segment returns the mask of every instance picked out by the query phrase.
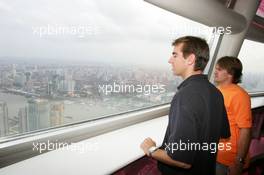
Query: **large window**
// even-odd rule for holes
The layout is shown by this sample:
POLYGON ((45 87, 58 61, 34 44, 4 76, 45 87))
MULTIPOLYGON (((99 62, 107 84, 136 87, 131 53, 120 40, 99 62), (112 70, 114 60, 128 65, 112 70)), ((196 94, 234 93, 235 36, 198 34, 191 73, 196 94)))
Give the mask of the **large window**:
POLYGON ((243 44, 239 54, 239 58, 241 59, 243 66, 243 71, 242 86, 249 92, 257 92, 264 91, 264 59, 264 54, 263 50, 264 48, 264 44, 262 43, 252 41, 248 40, 245 40, 243 44))
POLYGON ((185 35, 194 35, 203 37, 212 45, 214 38, 210 28, 186 19, 139 0, 70 0, 66 1, 60 0, 32 0, 16 1, 0 0, 0 48, 0 137, 19 134, 81 121, 86 121, 97 118, 167 103, 170 101, 175 92, 180 79, 174 77, 169 64, 167 63, 172 50, 171 43, 174 38, 185 35))

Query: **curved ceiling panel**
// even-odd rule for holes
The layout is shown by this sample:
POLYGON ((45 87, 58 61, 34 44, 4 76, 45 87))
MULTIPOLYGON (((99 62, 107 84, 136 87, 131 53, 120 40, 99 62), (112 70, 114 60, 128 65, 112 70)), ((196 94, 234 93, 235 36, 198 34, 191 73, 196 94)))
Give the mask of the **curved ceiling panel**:
POLYGON ((240 32, 244 30, 246 26, 246 18, 243 16, 237 13, 231 9, 226 8, 220 1, 216 0, 183 0, 185 1, 179 0, 145 0, 145 1, 172 12, 179 15, 190 19, 201 23, 211 27, 227 27, 231 26, 232 28, 232 33, 236 33, 240 32))
POLYGON ((253 20, 250 25, 249 29, 247 33, 246 38, 252 40, 264 43, 264 0, 262 0, 260 3, 259 7, 255 16, 253 20))

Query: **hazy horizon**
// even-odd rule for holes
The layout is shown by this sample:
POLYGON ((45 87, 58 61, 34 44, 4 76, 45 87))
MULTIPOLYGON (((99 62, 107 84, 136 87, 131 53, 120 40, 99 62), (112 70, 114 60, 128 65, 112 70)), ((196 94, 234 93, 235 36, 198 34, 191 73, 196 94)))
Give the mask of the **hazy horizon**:
POLYGON ((211 36, 207 34, 209 28, 203 25, 184 18, 140 0, 129 1, 115 0, 110 1, 102 0, 92 0, 88 1, 82 0, 76 2, 72 0, 66 1, 59 0, 49 1, 38 1, 30 0, 20 1, 16 0, 12 1, 2 0, 0 3, 0 23, 2 27, 0 29, 0 35, 1 39, 0 44, 1 50, 0 57, 11 57, 54 58, 61 60, 91 60, 110 62, 124 62, 131 63, 163 66, 167 66, 167 62, 172 51, 171 42, 176 38, 183 35, 191 34, 204 37, 208 40, 211 36), (39 32, 45 30, 55 31, 42 36, 39 32), (67 29, 72 32, 64 32, 67 29))

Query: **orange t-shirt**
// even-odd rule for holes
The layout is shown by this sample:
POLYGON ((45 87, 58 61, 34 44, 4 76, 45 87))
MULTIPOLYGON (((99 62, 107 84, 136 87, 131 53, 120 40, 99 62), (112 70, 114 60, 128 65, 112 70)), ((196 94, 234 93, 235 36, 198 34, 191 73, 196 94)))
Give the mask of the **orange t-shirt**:
MULTIPOLYGON (((224 102, 227 113, 230 126, 231 137, 228 139, 221 139, 220 142, 224 144, 231 143, 231 150, 218 150, 217 161, 218 162, 225 165, 229 166, 233 164, 236 158, 237 152, 238 141, 240 133, 240 129, 238 128, 251 128, 252 124, 251 107, 250 98, 248 94, 244 89, 239 86, 235 84, 219 87, 218 88, 222 93, 224 98, 224 102)), ((246 162, 248 161, 247 159, 246 162)))

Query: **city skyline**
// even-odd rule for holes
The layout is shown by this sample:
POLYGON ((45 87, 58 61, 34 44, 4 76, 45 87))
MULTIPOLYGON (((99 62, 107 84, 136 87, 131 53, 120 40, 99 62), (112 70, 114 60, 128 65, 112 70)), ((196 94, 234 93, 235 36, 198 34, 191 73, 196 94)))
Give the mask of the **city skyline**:
POLYGON ((0 100, 3 105, 0 112, 0 120, 6 122, 2 122, 2 127, 1 136, 20 134, 47 128, 98 118, 105 116, 138 109, 168 102, 174 93, 176 84, 171 82, 175 79, 170 71, 157 70, 153 71, 153 69, 136 67, 131 65, 126 67, 115 65, 110 66, 105 64, 93 65, 49 65, 49 63, 44 64, 12 64, 9 63, 0 65, 0 100), (150 92, 146 93, 137 91, 131 92, 110 93, 106 94, 99 89, 100 85, 109 85, 115 83, 137 86, 136 85, 146 86, 160 84, 166 85, 166 91, 160 92, 150 92))

